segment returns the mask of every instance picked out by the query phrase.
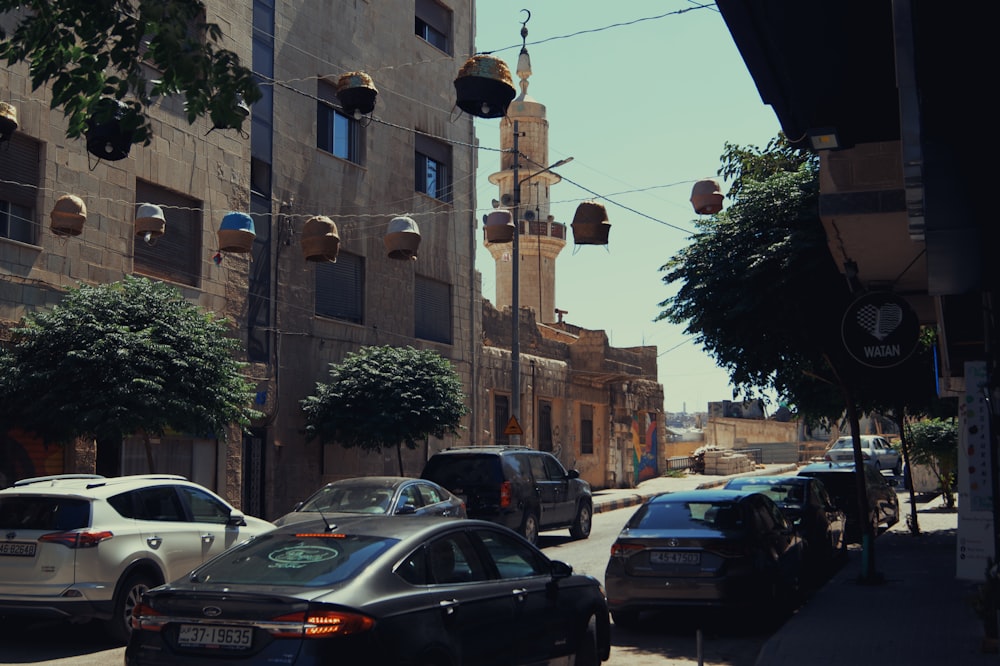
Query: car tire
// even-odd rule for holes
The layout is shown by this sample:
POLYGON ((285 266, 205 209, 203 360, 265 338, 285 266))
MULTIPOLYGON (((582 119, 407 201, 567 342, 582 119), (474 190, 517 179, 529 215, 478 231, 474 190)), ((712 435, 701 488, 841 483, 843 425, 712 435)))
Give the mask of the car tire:
POLYGON ((539 531, 539 526, 538 519, 535 513, 531 511, 527 511, 524 516, 521 527, 520 532, 523 537, 533 545, 537 544, 539 531))
POLYGON ((611 611, 610 615, 615 625, 624 629, 630 629, 637 626, 639 619, 639 611, 631 610, 626 610, 622 611, 611 611))
POLYGON ((589 537, 591 531, 593 514, 592 513, 592 507, 590 503, 586 501, 581 501, 577 511, 576 516, 570 530, 571 538, 578 539, 585 539, 589 537))
POLYGON ((575 655, 574 666, 599 666, 601 659, 598 646, 597 623, 595 616, 590 616, 586 627, 581 637, 575 655))
POLYGON ((105 622, 106 631, 110 638, 116 642, 123 644, 127 643, 131 632, 131 614, 133 609, 139 602, 144 592, 158 584, 148 575, 141 573, 133 573, 128 575, 119 587, 114 600, 111 618, 105 622))

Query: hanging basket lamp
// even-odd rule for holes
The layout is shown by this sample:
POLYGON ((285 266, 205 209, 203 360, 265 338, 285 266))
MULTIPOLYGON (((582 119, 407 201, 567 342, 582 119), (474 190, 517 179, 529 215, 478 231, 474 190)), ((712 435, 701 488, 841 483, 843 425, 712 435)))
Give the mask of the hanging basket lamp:
POLYGON ((364 115, 373 112, 378 91, 374 86, 372 78, 364 72, 357 71, 344 74, 339 78, 336 88, 336 94, 346 114, 353 115, 357 113, 364 115))
POLYGON ((87 151, 101 159, 112 161, 117 161, 128 157, 132 143, 132 132, 126 131, 122 128, 121 123, 127 109, 126 104, 113 98, 105 97, 97 101, 94 113, 87 120, 88 128, 85 133, 87 151))
POLYGON ((484 230, 486 243, 490 244, 497 243, 509 243, 513 241, 514 236, 516 229, 511 212, 507 210, 496 209, 484 216, 484 230))
POLYGON ((135 222, 135 234, 142 237, 148 243, 161 236, 165 233, 165 218, 164 213, 161 207, 155 204, 143 203, 137 210, 135 222))
POLYGON ((235 98, 235 103, 230 106, 217 107, 215 103, 210 112, 210 116, 213 123, 213 129, 220 130, 234 129, 238 130, 242 127, 242 123, 250 114, 250 108, 240 93, 236 93, 235 98))
POLYGON ((465 62, 454 82, 458 107, 471 115, 482 118, 495 118, 505 116, 509 105, 516 93, 508 66, 499 58, 489 55, 482 54, 473 56, 465 62))
POLYGON ((605 206, 600 203, 592 201, 585 201, 578 206, 573 219, 572 228, 576 245, 608 245, 610 226, 605 206))
POLYGON ((18 128, 17 113, 16 107, 6 102, 0 102, 0 143, 8 141, 18 128))
POLYGON ((340 239, 336 225, 331 219, 325 216, 313 216, 306 221, 303 227, 301 238, 301 246, 305 260, 315 262, 336 262, 339 251, 340 239))
POLYGON ((723 206, 723 196, 719 182, 714 179, 703 179, 696 182, 692 189, 691 202, 696 213, 701 215, 708 214, 714 214, 720 212, 723 206))
POLYGON ((56 202, 50 215, 51 222, 50 227, 54 234, 66 236, 79 236, 86 221, 87 211, 84 200, 75 195, 68 194, 59 197, 56 202))
POLYGON ((224 216, 218 230, 219 250, 223 252, 247 253, 251 251, 256 236, 253 220, 249 214, 240 212, 230 212, 224 216))
POLYGON ((389 223, 386 235, 384 237, 384 242, 388 258, 402 260, 416 260, 421 237, 416 223, 413 219, 403 216, 396 216, 389 223))

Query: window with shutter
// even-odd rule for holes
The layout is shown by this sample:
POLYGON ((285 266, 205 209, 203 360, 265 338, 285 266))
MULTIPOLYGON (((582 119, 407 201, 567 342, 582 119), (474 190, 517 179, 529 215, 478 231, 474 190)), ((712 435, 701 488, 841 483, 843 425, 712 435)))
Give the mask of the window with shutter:
POLYGON ((145 181, 136 180, 136 209, 145 202, 163 207, 166 222, 164 235, 146 242, 142 237, 136 237, 134 245, 134 272, 147 276, 195 287, 200 286, 202 250, 202 202, 198 200, 145 181))
POLYGON ((15 133, 7 143, 0 146, 0 238, 6 238, 24 243, 37 245, 39 241, 38 224, 35 217, 39 175, 40 143, 23 134, 15 133))
POLYGON ((452 344, 451 297, 450 285, 417 274, 415 278, 415 302, 414 306, 415 316, 415 324, 414 337, 448 344, 452 344))
POLYGON ((364 258, 340 250, 336 263, 316 263, 315 282, 315 313, 319 316, 343 320, 359 324, 364 324, 364 258))

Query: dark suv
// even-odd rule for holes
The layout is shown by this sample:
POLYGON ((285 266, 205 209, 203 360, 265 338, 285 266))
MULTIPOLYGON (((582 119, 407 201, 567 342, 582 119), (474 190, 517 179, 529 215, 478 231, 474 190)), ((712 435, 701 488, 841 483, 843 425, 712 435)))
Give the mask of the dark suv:
POLYGON ((532 543, 536 542, 539 531, 568 527, 572 536, 578 539, 587 538, 590 534, 592 518, 592 498, 590 484, 580 478, 577 470, 566 470, 557 458, 550 453, 519 446, 482 446, 446 449, 433 455, 426 464, 421 477, 437 483, 465 500, 469 518, 484 519, 501 524, 517 531, 532 543))

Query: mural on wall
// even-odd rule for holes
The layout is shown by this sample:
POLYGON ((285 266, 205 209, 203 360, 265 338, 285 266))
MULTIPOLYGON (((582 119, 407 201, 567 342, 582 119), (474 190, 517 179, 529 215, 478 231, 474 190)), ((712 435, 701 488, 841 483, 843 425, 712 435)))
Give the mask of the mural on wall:
POLYGON ((650 414, 644 412, 632 416, 632 447, 634 484, 658 476, 657 463, 658 453, 657 430, 655 419, 650 419, 650 414))
POLYGON ((7 487, 20 479, 62 473, 64 468, 64 448, 58 444, 47 444, 37 437, 16 429, 0 432, 0 488, 7 487))

